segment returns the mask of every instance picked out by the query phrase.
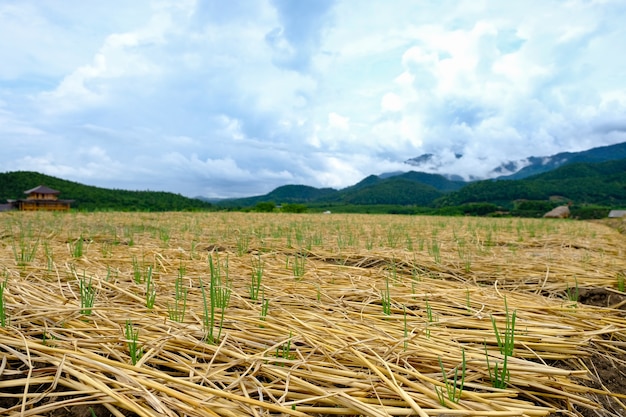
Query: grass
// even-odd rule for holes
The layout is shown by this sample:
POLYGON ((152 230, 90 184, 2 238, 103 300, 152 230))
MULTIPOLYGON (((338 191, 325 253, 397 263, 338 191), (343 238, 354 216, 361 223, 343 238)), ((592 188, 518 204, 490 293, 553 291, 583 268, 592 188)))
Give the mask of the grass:
POLYGON ((187 303, 188 289, 184 285, 183 281, 186 270, 182 264, 178 271, 178 275, 175 282, 175 298, 173 303, 168 304, 168 313, 170 320, 172 320, 180 323, 184 322, 187 307, 187 303))
POLYGON ((437 387, 435 388, 439 402, 442 406, 446 406, 446 399, 454 403, 458 403, 461 397, 464 387, 466 372, 466 362, 465 351, 462 349, 462 361, 460 373, 458 366, 453 369, 453 374, 452 379, 448 378, 447 373, 443 365, 441 357, 439 355, 439 363, 443 377, 444 387, 437 387))
POLYGON ((8 275, 4 280, 4 281, 0 283, 0 327, 6 327, 8 321, 8 317, 6 304, 4 295, 6 287, 8 280, 8 275))
POLYGON ((382 310, 384 315, 388 316, 391 315, 391 299, 389 283, 389 278, 390 277, 386 276, 385 283, 385 287, 384 289, 380 291, 382 310))
POLYGON ((578 281, 576 277, 575 278, 575 284, 574 288, 570 288, 568 283, 566 293, 568 300, 573 301, 571 302, 577 303, 579 298, 579 290, 578 281))
POLYGON ((143 355, 143 348, 139 346, 138 340, 139 330, 135 330, 131 320, 126 320, 125 329, 125 337, 132 365, 136 365, 139 361, 143 355))
MULTIPOLYGON (((284 343, 276 348, 275 356, 285 361, 293 359, 295 357, 291 354, 292 332, 290 331, 289 335, 289 339, 284 343)), ((284 366, 286 362, 281 362, 279 366, 284 366)))
POLYGON ((80 300, 81 310, 80 308, 80 313, 84 315, 91 315, 93 307, 95 302, 96 290, 92 283, 92 279, 91 277, 87 280, 85 271, 83 271, 83 275, 79 278, 80 300))
POLYGON ((625 288, 626 274, 622 272, 619 272, 617 275, 617 289, 621 292, 625 292, 625 288))
POLYGON ((72 257, 75 258, 80 258, 83 256, 84 252, 84 239, 82 235, 79 238, 73 241, 69 239, 68 243, 72 257))
POLYGON ((262 261, 260 255, 258 255, 256 261, 253 261, 252 268, 252 272, 251 281, 250 285, 249 290, 250 299, 254 301, 258 300, 260 290, 263 276, 263 270, 264 266, 262 261))
POLYGON ((220 339, 223 327, 225 311, 229 303, 231 292, 230 282, 228 276, 228 260, 224 265, 224 272, 222 272, 222 265, 218 258, 215 263, 211 254, 208 259, 210 272, 209 291, 208 301, 205 287, 201 278, 199 279, 203 302, 204 312, 204 317, 203 321, 205 332, 205 339, 208 344, 216 344, 220 339), (215 333, 216 320, 219 320, 217 324, 218 328, 217 336, 215 333))
MULTIPOLYGON (((269 300, 264 297, 264 295, 263 294, 261 306, 260 320, 262 321, 266 321, 267 316, 269 309, 269 300)), ((260 325, 261 329, 264 325, 260 325)))
POLYGON ((146 301, 146 307, 149 309, 153 309, 156 300, 157 292, 156 286, 154 282, 152 271, 152 267, 149 265, 147 272, 145 281, 146 287, 145 293, 146 301))
POLYGON ((15 260, 18 266, 25 266, 30 264, 35 258, 39 242, 39 239, 34 239, 21 233, 20 234, 17 243, 14 239, 12 243, 12 248, 15 260))
POLYGON ((510 314, 506 297, 504 297, 505 313, 506 315, 505 320, 505 330, 503 335, 499 330, 495 318, 491 314, 491 320, 497 343, 501 354, 505 356, 513 356, 515 340, 515 327, 517 310, 510 314))
POLYGON ((306 253, 297 253, 293 258, 292 267, 293 275, 296 279, 300 279, 304 276, 305 272, 305 267, 307 255, 306 253))
POLYGON ((489 358, 489 354, 487 350, 487 346, 485 344, 485 352, 487 368, 492 385, 494 388, 503 389, 507 387, 510 380, 510 372, 508 368, 508 355, 504 355, 501 365, 497 361, 492 369, 489 358))

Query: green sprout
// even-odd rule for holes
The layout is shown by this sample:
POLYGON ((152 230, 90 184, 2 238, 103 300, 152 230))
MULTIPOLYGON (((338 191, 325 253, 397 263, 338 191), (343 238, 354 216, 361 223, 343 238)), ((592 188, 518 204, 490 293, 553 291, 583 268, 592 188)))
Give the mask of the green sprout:
POLYGON ((465 351, 462 349, 462 368, 459 375, 459 368, 457 365, 453 370, 453 375, 452 379, 448 379, 445 369, 442 362, 441 357, 439 357, 439 364, 442 372, 445 389, 436 387, 435 388, 439 401, 442 406, 445 406, 446 398, 453 403, 458 403, 460 399, 463 390, 466 373, 466 364, 465 351))
POLYGON ((133 325, 131 320, 126 320, 125 332, 125 336, 132 364, 136 365, 143 355, 143 348, 138 346, 138 337, 139 331, 134 329, 133 325))

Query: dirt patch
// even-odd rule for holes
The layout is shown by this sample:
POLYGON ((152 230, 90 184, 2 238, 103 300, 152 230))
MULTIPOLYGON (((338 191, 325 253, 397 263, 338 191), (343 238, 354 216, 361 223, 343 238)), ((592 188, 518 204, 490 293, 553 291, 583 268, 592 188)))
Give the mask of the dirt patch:
POLYGON ((618 291, 601 288, 594 288, 590 289, 580 289, 578 301, 583 304, 600 307, 619 309, 626 311, 626 294, 618 291))

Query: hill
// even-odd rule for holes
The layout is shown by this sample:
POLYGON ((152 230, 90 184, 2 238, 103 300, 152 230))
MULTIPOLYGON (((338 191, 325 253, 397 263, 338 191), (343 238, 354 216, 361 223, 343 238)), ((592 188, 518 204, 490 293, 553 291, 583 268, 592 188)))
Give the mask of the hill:
POLYGON ((155 191, 132 191, 107 189, 78 183, 35 172, 23 171, 0 173, 0 203, 4 203, 8 199, 15 199, 24 198, 24 191, 40 185, 44 185, 60 191, 60 198, 76 200, 71 207, 80 210, 158 211, 205 210, 212 208, 212 204, 196 199, 192 199, 174 193, 155 191))
POLYGON ((243 198, 222 200, 217 203, 219 206, 227 208, 240 207, 251 207, 261 202, 269 202, 295 204, 301 204, 310 203, 326 199, 331 199, 338 191, 331 188, 325 188, 319 189, 314 187, 303 185, 285 185, 275 189, 268 194, 243 198))
POLYGON ((497 179, 522 179, 539 174, 551 171, 568 164, 577 163, 592 163, 612 161, 626 158, 626 142, 623 143, 594 148, 585 151, 577 152, 565 152, 545 157, 530 157, 523 161, 511 162, 498 167, 494 172, 500 172, 515 171, 515 167, 521 165, 524 167, 510 175, 499 176, 497 179))
POLYGON ((221 201, 219 205, 225 207, 251 207, 261 202, 290 203, 327 203, 365 205, 369 204, 414 205, 427 206, 447 192, 460 189, 467 183, 456 181, 451 181, 440 175, 417 172, 410 172, 385 177, 373 175, 368 176, 355 185, 339 190, 328 188, 319 189, 302 185, 291 185, 279 187, 267 194, 253 197, 221 201))
POLYGON ((626 158, 621 160, 598 163, 572 163, 545 173, 518 180, 487 180, 471 183, 457 192, 444 196, 437 201, 438 207, 453 206, 470 203, 487 202, 511 207, 514 201, 523 199, 532 200, 547 200, 556 195, 579 204, 596 204, 609 206, 626 205, 626 158))

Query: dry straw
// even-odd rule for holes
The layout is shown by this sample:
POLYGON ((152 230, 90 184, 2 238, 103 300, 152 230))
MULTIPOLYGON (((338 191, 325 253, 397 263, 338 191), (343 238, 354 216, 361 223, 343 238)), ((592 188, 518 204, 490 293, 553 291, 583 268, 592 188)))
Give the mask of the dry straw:
POLYGON ((0 278, 7 281, 3 296, 8 325, 0 329, 0 415, 37 416, 81 405, 105 407, 114 415, 165 416, 357 415, 378 416, 543 416, 562 411, 574 415, 584 408, 601 408, 609 398, 614 407, 623 407, 624 395, 592 382, 594 375, 587 359, 594 355, 623 367, 626 348, 626 324, 621 306, 591 307, 566 296, 568 289, 603 288, 618 295, 616 277, 626 270, 626 244, 620 233, 598 224, 569 221, 374 216, 215 214, 77 214, 13 213, 0 216, 0 278), (224 310, 221 337, 209 344, 200 282, 210 283, 209 255, 227 274, 232 296, 224 310), (494 330, 503 332, 513 310, 516 316, 513 356, 503 357, 494 330), (465 351, 464 389, 455 401, 437 396, 461 365, 465 351), (96 294, 91 314, 81 314, 80 280, 83 276, 90 279, 96 294), (183 322, 171 320, 171 309, 175 304, 177 279, 188 289, 183 322), (146 308, 146 286, 135 273, 150 269, 156 295, 153 308, 146 308), (493 366, 507 359, 505 389, 492 387, 493 366), (250 298, 250 284, 259 261, 263 263, 258 300, 250 298), (16 249, 30 249, 38 241, 30 262, 17 262, 16 249), (134 366, 128 347, 132 341, 143 352, 134 366), (129 320, 136 330, 136 340, 128 340, 124 328, 129 320), (381 293, 390 296, 389 314, 384 314, 381 293), (83 239, 82 255, 71 249, 77 238, 83 239), (297 276, 293 270, 295 257, 301 259, 297 276), (448 377, 442 376, 440 361, 448 377))

